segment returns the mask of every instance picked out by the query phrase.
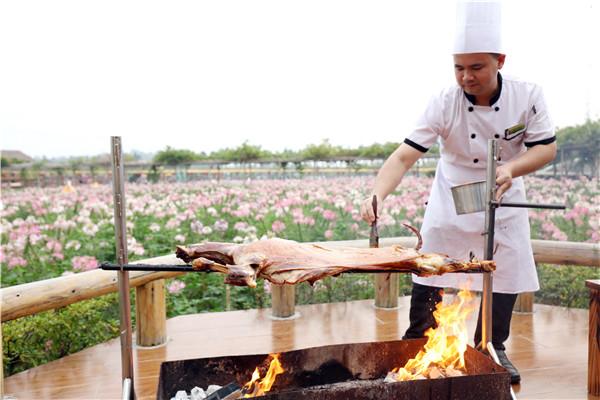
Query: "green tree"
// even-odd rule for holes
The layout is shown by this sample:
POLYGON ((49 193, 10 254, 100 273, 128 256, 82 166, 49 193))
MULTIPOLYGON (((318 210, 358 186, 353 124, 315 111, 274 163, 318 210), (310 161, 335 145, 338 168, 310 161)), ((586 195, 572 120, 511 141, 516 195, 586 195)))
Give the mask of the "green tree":
POLYGON ((300 153, 301 152, 290 150, 291 149, 286 149, 281 152, 276 152, 272 154, 273 158, 279 161, 293 161, 297 160, 301 158, 300 153))
POLYGON ((42 169, 44 168, 46 164, 46 160, 42 160, 38 161, 35 161, 32 165, 31 169, 32 169, 33 178, 37 180, 37 185, 40 186, 40 177, 42 169))
POLYGON ((190 164, 198 159, 198 155, 191 150, 179 149, 174 149, 169 146, 164 150, 159 151, 155 156, 153 160, 155 163, 162 164, 173 165, 186 164, 190 164))
POLYGON ((31 174, 29 168, 25 167, 20 169, 20 178, 23 184, 26 185, 27 183, 31 178, 31 174))
POLYGON ((94 163, 91 163, 88 165, 92 181, 95 181, 96 176, 98 168, 98 165, 94 163))
POLYGON ((152 164, 148 172, 147 173, 147 177, 148 181, 152 183, 156 183, 160 180, 160 176, 161 174, 156 164, 152 164))
POLYGON ((581 145, 592 146, 597 145, 600 141, 600 119, 593 121, 588 119, 584 124, 562 128, 557 130, 556 134, 557 138, 557 143, 559 147, 566 145, 581 145))
POLYGON ((588 174, 592 176, 599 176, 598 171, 600 160, 600 119, 595 121, 589 120, 583 124, 560 129, 556 132, 558 148, 559 153, 555 160, 555 164, 560 164, 563 170, 567 173, 576 173, 580 175, 588 174))
POLYGON ((57 166, 53 168, 54 172, 57 174, 58 180, 60 184, 64 184, 64 178, 65 170, 64 166, 57 166))
POLYGON ((319 145, 309 144, 305 149, 301 151, 301 155, 303 159, 307 160, 311 160, 322 161, 329 160, 338 155, 340 151, 339 147, 335 147, 330 144, 328 139, 324 139, 319 145))
POLYGON ((243 164, 259 160, 262 158, 266 158, 271 155, 268 151, 262 150, 260 146, 250 145, 246 140, 242 145, 232 150, 230 154, 230 160, 238 162, 243 164))
POLYGON ((83 162, 83 158, 77 157, 79 158, 73 158, 69 159, 69 166, 72 172, 74 177, 78 177, 78 172, 81 167, 83 162))

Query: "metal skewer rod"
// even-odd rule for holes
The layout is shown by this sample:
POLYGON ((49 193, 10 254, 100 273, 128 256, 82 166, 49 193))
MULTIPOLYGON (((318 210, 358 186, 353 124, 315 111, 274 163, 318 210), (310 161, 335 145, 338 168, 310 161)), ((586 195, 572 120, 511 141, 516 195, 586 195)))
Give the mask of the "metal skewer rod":
MULTIPOLYGON (((137 271, 160 272, 164 271, 185 272, 200 272, 200 270, 196 270, 190 265, 182 265, 154 264, 117 264, 103 263, 99 265, 100 269, 104 270, 121 271, 137 271)), ((213 272, 211 271, 205 271, 208 272, 213 272)))
MULTIPOLYGON (((495 213, 496 207, 492 204, 495 200, 497 148, 497 141, 493 139, 488 141, 486 192, 485 226, 484 233, 485 238, 484 249, 484 260, 493 260, 495 218, 495 213)), ((487 351, 488 343, 492 343, 492 306, 493 280, 491 272, 483 272, 482 304, 481 306, 482 310, 481 329, 482 334, 481 341, 483 351, 487 351)))
MULTIPOLYGON (((123 398, 135 399, 134 382, 133 358, 132 353, 132 329, 131 322, 129 273, 121 267, 118 273, 118 283, 120 315, 120 334, 122 373, 123 389, 128 388, 129 394, 125 393, 123 398)), ((125 197, 124 192, 124 167, 122 161, 122 152, 121 137, 116 136, 112 136, 111 141, 113 184, 114 206, 114 219, 116 243, 117 262, 122 266, 128 263, 127 241, 125 197)))
MULTIPOLYGON (((103 263, 98 266, 101 270, 117 271, 136 271, 159 272, 194 272, 207 273, 218 272, 208 269, 195 269, 190 265, 184 265, 152 264, 118 264, 103 263)), ((365 269, 347 270, 340 273, 386 274, 395 273, 413 273, 418 274, 423 272, 417 268, 402 270, 393 270, 388 268, 386 269, 365 269)), ((478 268, 473 268, 465 271, 463 270, 456 271, 456 273, 482 273, 484 269, 478 268)), ((446 272, 450 274, 454 272, 446 272)))
POLYGON ((526 208, 549 209, 566 209, 566 205, 552 204, 540 204, 532 203, 510 202, 501 202, 493 200, 491 204, 496 207, 503 207, 526 208))

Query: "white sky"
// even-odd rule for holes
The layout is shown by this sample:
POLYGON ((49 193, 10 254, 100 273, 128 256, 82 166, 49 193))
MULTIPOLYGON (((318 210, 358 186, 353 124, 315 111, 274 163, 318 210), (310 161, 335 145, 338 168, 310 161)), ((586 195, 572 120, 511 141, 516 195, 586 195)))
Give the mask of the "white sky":
MULTIPOLYGON (((453 82, 451 46, 455 17, 455 1, 300 0, 178 1, 49 1, 7 0, 0 2, 0 148, 19 149, 33 156, 63 156, 92 155, 110 152, 109 135, 122 135, 125 151, 155 152, 167 146, 209 152, 226 147, 235 147, 244 141, 270 150, 299 149, 327 138, 333 144, 348 147, 401 140, 408 134, 430 96, 453 82)), ((503 72, 535 81, 543 86, 555 124, 560 127, 583 123, 587 117, 600 118, 600 3, 596 0, 505 0, 503 17, 507 60, 503 72)))

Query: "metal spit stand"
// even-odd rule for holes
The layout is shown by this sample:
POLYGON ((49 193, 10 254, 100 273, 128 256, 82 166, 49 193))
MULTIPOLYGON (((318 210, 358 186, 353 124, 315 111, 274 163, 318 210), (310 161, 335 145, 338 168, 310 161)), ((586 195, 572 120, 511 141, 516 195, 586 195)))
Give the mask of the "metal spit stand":
MULTIPOLYGON (((496 201, 496 169, 499 153, 498 142, 495 138, 488 141, 487 165, 487 171, 485 185, 486 189, 485 198, 485 219, 483 236, 485 237, 484 248, 484 260, 493 260, 494 246, 495 214, 496 208, 501 207, 526 208, 551 209, 565 209, 566 205, 556 204, 545 204, 496 201)), ((482 301, 482 350, 487 351, 492 342, 492 297, 493 289, 492 272, 483 272, 482 301)), ((487 352, 494 355, 495 351, 487 352)))
POLYGON ((119 306, 120 310, 120 332, 122 375, 122 400, 135 400, 133 359, 132 352, 132 332, 130 300, 129 272, 123 269, 122 266, 128 263, 126 220, 125 195, 124 186, 124 166, 122 160, 122 152, 121 137, 117 136, 111 136, 111 144, 113 183, 114 211, 114 220, 116 243, 117 262, 122 268, 117 272, 118 278, 119 306))
MULTIPOLYGON (((494 246, 495 214, 496 208, 501 207, 532 208, 555 209, 566 209, 564 205, 537 204, 523 203, 502 203, 496 200, 496 169, 498 158, 498 143, 496 139, 490 139, 488 142, 486 183, 486 196, 484 232, 484 260, 493 260, 494 246)), ((481 344, 482 351, 490 355, 495 362, 500 364, 498 357, 492 343, 492 309, 493 281, 492 272, 483 272, 483 279, 482 293, 481 344)), ((517 399, 511 386, 510 393, 512 399, 517 399)))

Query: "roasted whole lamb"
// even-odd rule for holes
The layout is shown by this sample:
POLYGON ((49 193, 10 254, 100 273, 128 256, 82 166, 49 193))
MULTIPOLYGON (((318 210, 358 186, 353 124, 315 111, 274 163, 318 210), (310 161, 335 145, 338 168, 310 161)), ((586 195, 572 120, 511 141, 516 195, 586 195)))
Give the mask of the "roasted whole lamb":
POLYGON ((462 261, 434 253, 421 253, 416 249, 405 248, 399 245, 379 248, 363 248, 343 247, 329 248, 319 245, 272 238, 244 244, 209 242, 189 247, 177 246, 176 253, 177 257, 192 265, 195 270, 212 270, 226 274, 225 282, 234 285, 255 287, 257 278, 263 278, 275 284, 295 284, 306 281, 312 283, 328 276, 335 276, 347 272, 411 272, 421 276, 436 275, 452 272, 486 272, 495 270, 495 261, 483 261, 472 258, 468 261, 462 261))

